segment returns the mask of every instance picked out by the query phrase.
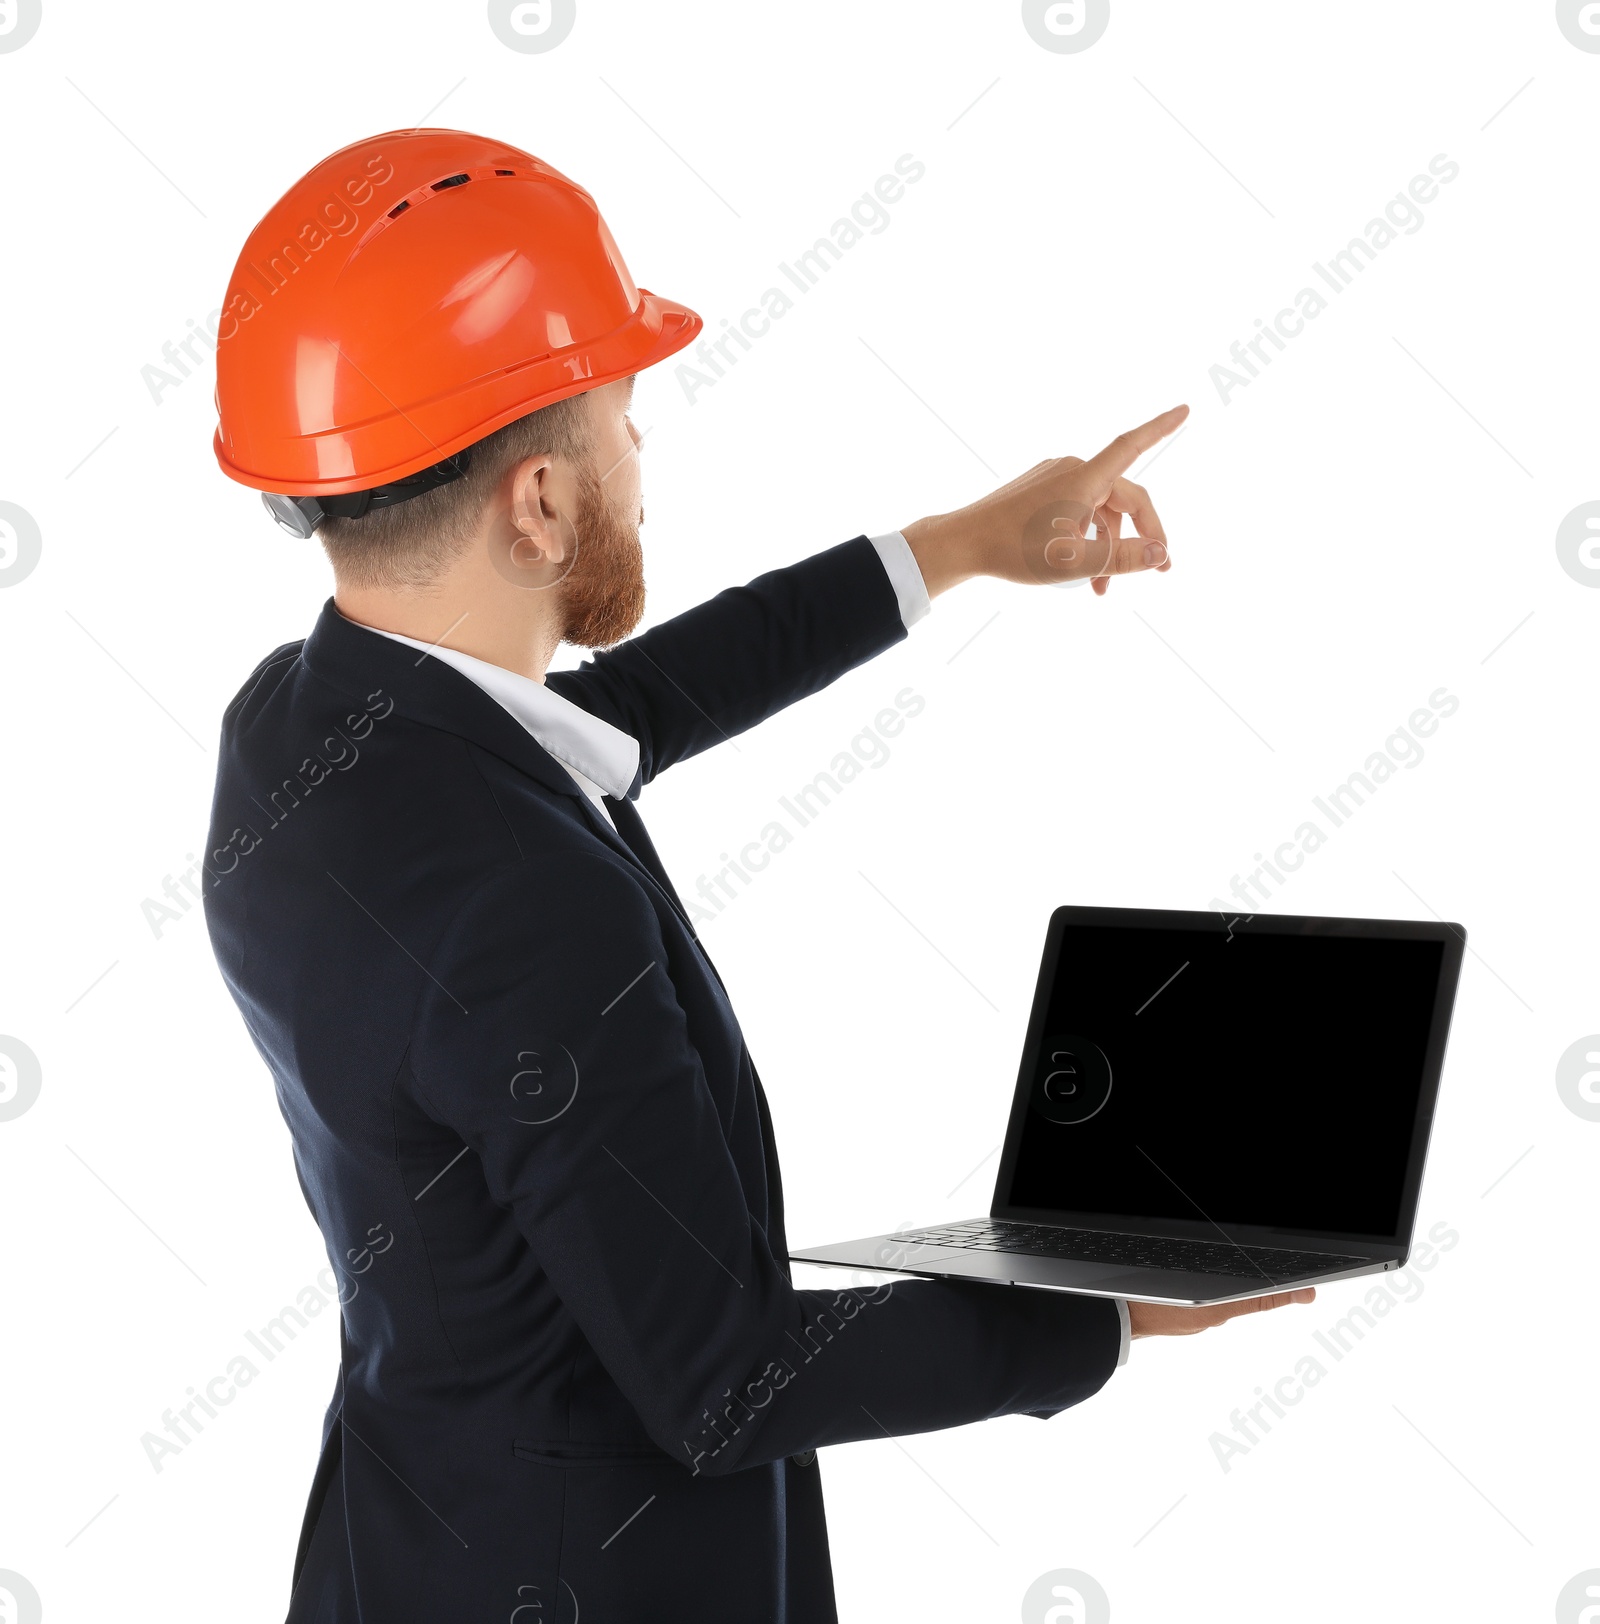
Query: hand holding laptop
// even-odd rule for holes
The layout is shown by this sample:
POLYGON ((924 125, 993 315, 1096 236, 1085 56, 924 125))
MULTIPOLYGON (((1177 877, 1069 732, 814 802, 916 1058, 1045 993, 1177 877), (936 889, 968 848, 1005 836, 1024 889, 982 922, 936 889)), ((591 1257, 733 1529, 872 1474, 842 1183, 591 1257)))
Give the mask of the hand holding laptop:
POLYGON ((1316 1299, 1315 1288, 1302 1288, 1258 1297, 1197 1307, 1184 1307, 1135 1301, 1128 1302, 1130 1335, 1132 1339, 1149 1336, 1182 1336, 1194 1334, 1241 1315, 1266 1311, 1291 1304, 1308 1304, 1316 1299))

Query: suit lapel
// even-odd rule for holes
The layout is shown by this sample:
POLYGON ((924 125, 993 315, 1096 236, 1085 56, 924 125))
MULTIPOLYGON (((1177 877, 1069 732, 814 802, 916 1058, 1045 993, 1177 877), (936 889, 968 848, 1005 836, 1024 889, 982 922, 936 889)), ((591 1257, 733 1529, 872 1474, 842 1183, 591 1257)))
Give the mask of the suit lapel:
MULTIPOLYGON (((604 800, 614 822, 609 823, 589 797, 579 790, 578 799, 592 829, 606 844, 624 856, 663 896, 680 918, 692 939, 700 946, 695 928, 662 865, 641 818, 632 803, 607 795, 604 800)), ((716 972, 701 945, 701 952, 714 976, 716 972)))
POLYGON ((502 705, 456 669, 344 618, 329 599, 302 650, 303 661, 318 676, 343 692, 369 716, 384 698, 411 719, 457 735, 486 750, 574 803, 572 810, 604 844, 623 857, 665 896, 694 938, 695 930, 667 875, 632 802, 606 798, 617 827, 613 827, 565 769, 502 705))
POLYGON ((663 866, 641 817, 633 803, 608 796, 605 800, 616 826, 616 834, 626 846, 634 859, 653 879, 683 918, 692 936, 696 934, 685 908, 663 866))
POLYGON ((438 660, 343 618, 330 599, 302 648, 302 659, 312 672, 368 708, 368 715, 388 714, 376 708, 381 699, 391 699, 397 711, 411 719, 464 738, 504 760, 558 794, 585 798, 568 773, 505 708, 460 672, 438 660))

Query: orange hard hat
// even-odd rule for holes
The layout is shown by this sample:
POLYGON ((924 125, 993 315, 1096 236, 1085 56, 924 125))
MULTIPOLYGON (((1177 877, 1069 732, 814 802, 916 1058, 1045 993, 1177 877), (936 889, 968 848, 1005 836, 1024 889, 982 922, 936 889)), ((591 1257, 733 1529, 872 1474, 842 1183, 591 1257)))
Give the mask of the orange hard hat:
POLYGON ((692 343, 703 322, 691 309, 637 288, 592 197, 553 167, 515 147, 455 130, 417 129, 375 136, 335 152, 291 187, 250 234, 233 271, 218 328, 215 455, 229 478, 285 500, 267 505, 282 522, 308 536, 323 512, 364 511, 458 477, 469 445, 531 411, 636 372, 692 343), (348 493, 373 493, 364 505, 348 493))

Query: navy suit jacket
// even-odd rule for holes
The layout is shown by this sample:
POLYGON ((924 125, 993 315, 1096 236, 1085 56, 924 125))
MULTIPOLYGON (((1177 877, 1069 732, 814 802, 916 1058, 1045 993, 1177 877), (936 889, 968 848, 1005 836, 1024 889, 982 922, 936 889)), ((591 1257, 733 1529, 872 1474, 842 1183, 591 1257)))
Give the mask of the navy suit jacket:
POLYGON ((1111 1301, 951 1282, 823 1292, 790 1285, 778 1163, 766 1100, 734 1013, 632 805, 641 783, 828 683, 905 636, 891 584, 864 536, 730 591, 547 683, 640 741, 641 771, 629 800, 609 800, 616 830, 515 719, 455 669, 343 619, 328 603, 310 637, 271 653, 226 710, 207 864, 207 919, 220 968, 275 1082, 303 1190, 340 1282, 343 1357, 293 1573, 292 1624, 585 1619, 812 1624, 835 1619, 816 1447, 1063 1408, 1096 1392, 1117 1364, 1121 1325, 1111 1301))

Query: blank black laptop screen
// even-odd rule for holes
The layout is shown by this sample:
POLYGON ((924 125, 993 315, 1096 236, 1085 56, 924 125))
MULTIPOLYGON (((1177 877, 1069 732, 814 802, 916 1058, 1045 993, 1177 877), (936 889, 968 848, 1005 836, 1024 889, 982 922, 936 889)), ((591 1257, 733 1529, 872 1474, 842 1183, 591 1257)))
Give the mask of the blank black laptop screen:
POLYGON ((1008 1203, 1015 1207, 1138 1218, 1200 1220, 1338 1235, 1389 1237, 1396 1232, 1443 952, 1440 941, 1251 931, 1066 925, 1021 1129, 1008 1203))

